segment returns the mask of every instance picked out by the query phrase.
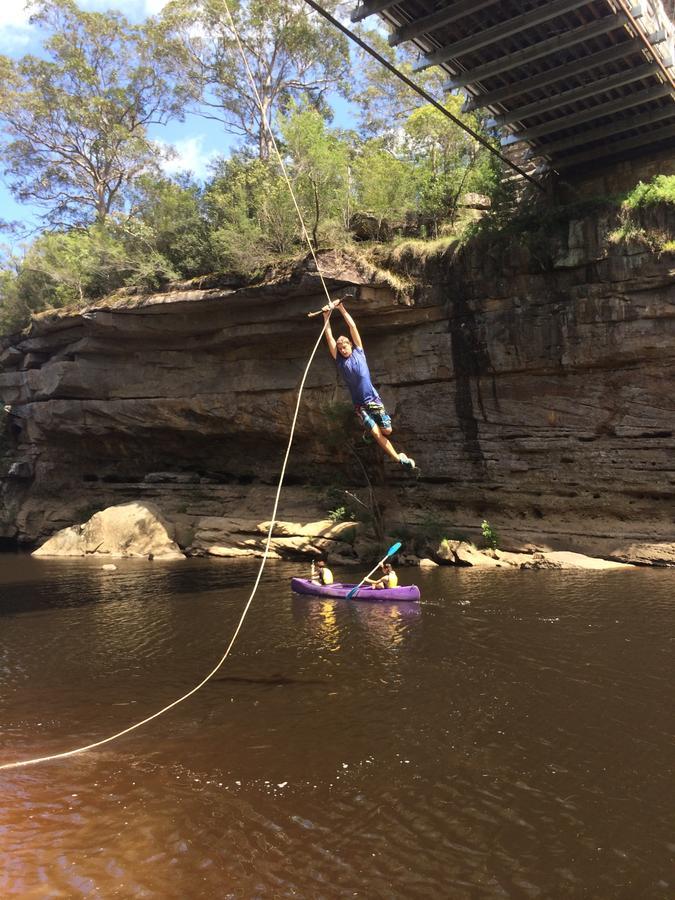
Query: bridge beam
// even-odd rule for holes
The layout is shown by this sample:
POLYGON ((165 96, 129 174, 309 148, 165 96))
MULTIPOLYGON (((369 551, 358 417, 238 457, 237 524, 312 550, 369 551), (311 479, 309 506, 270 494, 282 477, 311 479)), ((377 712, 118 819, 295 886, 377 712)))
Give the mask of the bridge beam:
POLYGON ((669 119, 675 124, 675 107, 671 105, 664 105, 637 116, 615 120, 609 124, 586 131, 576 133, 569 137, 537 146, 527 151, 524 157, 528 160, 545 156, 553 156, 562 151, 586 145, 599 140, 669 119))
POLYGON ((599 52, 559 66, 538 74, 534 86, 531 78, 522 79, 489 92, 473 96, 464 103, 462 111, 469 112, 499 104, 535 88, 541 89, 568 78, 621 59, 625 59, 643 48, 640 38, 632 38, 599 52))
MULTIPOLYGON (((675 137, 675 122, 660 129, 649 131, 644 131, 637 135, 611 144, 609 155, 606 151, 603 156, 620 154, 628 150, 637 149, 649 144, 670 139, 675 137)), ((597 148, 569 155, 556 161, 553 167, 557 169, 566 169, 579 164, 597 159, 599 155, 597 148)))
POLYGON ((619 14, 601 19, 588 26, 582 25, 565 33, 532 45, 514 53, 508 54, 477 68, 453 77, 445 86, 445 90, 453 90, 477 83, 495 75, 507 72, 541 58, 594 38, 625 27, 628 20, 626 14, 619 14))
POLYGON ((511 146, 517 143, 525 142, 564 130, 585 122, 611 115, 632 107, 668 96, 675 101, 675 92, 670 84, 663 83, 605 103, 599 104, 592 108, 581 111, 573 115, 558 117, 546 123, 523 130, 502 141, 502 146, 511 146))
POLYGON ((483 9, 496 4, 500 0, 461 0, 452 5, 397 28, 389 36, 390 45, 395 46, 405 41, 411 40, 454 22, 468 14, 473 14, 483 9))
POLYGON ((616 88, 639 81, 657 73, 661 70, 657 63, 651 62, 638 67, 620 72, 608 77, 603 75, 598 79, 580 87, 551 96, 512 110, 507 114, 495 116, 494 121, 500 127, 522 121, 527 118, 544 114, 551 110, 595 96, 602 95, 616 88))
POLYGON ((551 0, 547 4, 471 35, 454 43, 441 48, 425 56, 420 64, 415 67, 415 71, 419 71, 465 54, 474 52, 486 46, 523 30, 543 23, 588 4, 589 0, 551 0))
POLYGON ((401 0, 366 0, 351 13, 351 22, 359 22, 373 15, 383 12, 396 5, 401 0))

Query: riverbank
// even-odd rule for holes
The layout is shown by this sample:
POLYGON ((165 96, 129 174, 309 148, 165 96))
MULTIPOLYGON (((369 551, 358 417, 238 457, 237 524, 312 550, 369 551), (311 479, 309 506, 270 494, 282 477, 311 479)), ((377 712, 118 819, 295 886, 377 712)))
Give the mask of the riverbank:
MULTIPOLYGON (((278 520, 274 523, 241 517, 235 519, 215 516, 191 519, 186 512, 180 522, 167 518, 154 503, 129 503, 100 511, 85 522, 60 530, 32 553, 38 558, 83 557, 105 560, 122 559, 174 560, 189 557, 213 557, 231 559, 259 558, 265 555, 272 559, 292 560, 305 567, 311 559, 324 558, 331 564, 368 564, 382 555, 383 545, 363 523, 355 521, 337 522, 331 519, 308 522, 278 520)), ((497 534, 488 527, 489 546, 480 546, 467 537, 459 539, 435 538, 421 530, 403 535, 402 547, 396 558, 396 565, 426 568, 440 566, 535 569, 590 569, 632 568, 626 560, 595 558, 581 553, 530 545, 513 550, 497 549, 497 534)), ((381 535, 389 546, 393 541, 393 533, 381 535)), ((666 546, 662 550, 663 564, 668 564, 666 546)))

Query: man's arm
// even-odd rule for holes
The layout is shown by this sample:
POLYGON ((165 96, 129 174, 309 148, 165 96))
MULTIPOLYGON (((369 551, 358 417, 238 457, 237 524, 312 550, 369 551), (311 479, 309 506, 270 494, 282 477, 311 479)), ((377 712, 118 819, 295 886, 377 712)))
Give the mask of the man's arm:
POLYGON ((346 323, 347 323, 354 346, 363 349, 362 341, 358 330, 355 321, 345 308, 344 303, 341 303, 339 308, 346 323))
POLYGON ((332 357, 336 360, 337 353, 336 342, 333 335, 329 319, 330 311, 324 308, 323 313, 324 321, 326 325, 324 334, 332 357))

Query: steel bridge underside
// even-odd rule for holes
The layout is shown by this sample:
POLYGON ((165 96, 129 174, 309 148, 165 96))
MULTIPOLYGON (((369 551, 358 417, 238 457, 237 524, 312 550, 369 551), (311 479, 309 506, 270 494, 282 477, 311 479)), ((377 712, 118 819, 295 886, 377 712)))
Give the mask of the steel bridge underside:
POLYGON ((377 14, 389 24, 391 45, 411 42, 420 54, 417 70, 439 65, 448 74, 447 91, 463 90, 466 94, 465 111, 483 109, 501 130, 504 150, 536 167, 538 172, 567 170, 675 147, 675 84, 673 61, 675 50, 675 1, 666 0, 451 0, 363 0, 351 15, 354 22, 377 14))

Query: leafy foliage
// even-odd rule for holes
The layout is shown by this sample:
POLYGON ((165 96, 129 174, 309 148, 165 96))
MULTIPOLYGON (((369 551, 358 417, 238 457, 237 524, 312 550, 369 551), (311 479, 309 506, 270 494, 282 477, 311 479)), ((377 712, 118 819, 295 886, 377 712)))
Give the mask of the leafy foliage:
MULTIPOLYGON (((399 140, 400 130, 414 110, 424 105, 425 101, 420 95, 410 89, 397 77, 364 51, 357 51, 358 66, 354 67, 357 74, 354 96, 359 112, 361 133, 368 138, 379 137, 388 149, 394 148, 399 140)), ((386 37, 380 30, 361 27, 361 35, 381 56, 397 66, 400 71, 424 88, 433 96, 443 96, 446 74, 436 67, 420 72, 413 72, 417 54, 404 46, 395 49, 390 46, 386 37)))
POLYGON ((650 208, 659 204, 675 204, 675 176, 657 175, 649 182, 640 182, 623 199, 619 213, 620 225, 608 236, 612 243, 632 242, 641 244, 653 251, 662 252, 672 252, 673 241, 672 234, 669 230, 657 226, 649 212, 650 208))
POLYGON ((675 175, 657 175, 648 183, 641 182, 624 198, 623 206, 627 209, 634 209, 658 203, 664 203, 675 204, 675 175))
POLYGON ((105 221, 108 215, 123 208, 126 190, 138 175, 155 167, 158 151, 147 135, 147 126, 181 116, 186 95, 176 74, 176 59, 168 56, 158 42, 150 40, 142 27, 132 25, 119 13, 90 13, 81 11, 73 0, 39 0, 31 21, 49 33, 44 45, 47 58, 25 56, 17 62, 0 57, 0 119, 6 134, 3 148, 4 170, 17 200, 43 206, 46 220, 52 227, 105 221))
MULTIPOLYGON (((344 95, 349 92, 349 52, 346 40, 322 19, 308 14, 307 6, 300 0, 232 0, 228 5, 232 20, 220 0, 173 0, 163 11, 161 21, 166 34, 171 36, 182 60, 184 53, 189 61, 193 100, 198 110, 222 122, 226 130, 241 137, 260 159, 267 160, 272 156, 272 141, 264 122, 265 118, 273 127, 279 115, 284 115, 294 102, 310 105, 324 115, 331 115, 326 95, 333 90, 344 95), (255 86, 251 86, 247 69, 241 59, 238 37, 244 49, 255 86)), ((325 4, 330 10, 338 5, 330 0, 325 4)))
POLYGON ((356 194, 356 207, 378 219, 378 238, 385 218, 401 219, 414 204, 415 192, 415 177, 414 168, 410 161, 400 158, 387 150, 379 140, 373 140, 366 143, 354 163, 354 174, 356 194))
MULTIPOLYGON (((434 237, 438 236, 438 227, 441 221, 453 223, 462 193, 486 191, 489 181, 489 170, 485 170, 485 159, 489 154, 472 136, 434 107, 426 105, 413 111, 404 126, 416 172, 419 214, 430 219, 433 223, 434 237)), ((445 108, 475 131, 481 127, 475 117, 461 115, 461 99, 457 96, 449 96, 445 108)))
MULTIPOLYGON (((256 89, 250 88, 230 19, 221 0, 172 0, 157 18, 135 26, 118 13, 82 12, 73 0, 38 0, 34 20, 45 34, 44 55, 14 61, 0 56, 0 125, 4 126, 5 169, 17 199, 42 205, 48 230, 24 247, 16 246, 0 266, 0 330, 21 329, 38 310, 67 305, 82 306, 120 288, 157 289, 171 281, 225 271, 251 279, 273 263, 306 252, 306 239, 282 169, 289 177, 311 241, 315 248, 349 244, 357 222, 366 223, 355 239, 445 236, 461 227, 460 209, 467 192, 497 193, 501 175, 488 152, 462 129, 406 89, 387 72, 364 58, 355 74, 346 41, 320 19, 309 14, 302 0, 233 0, 229 5, 251 67, 256 89), (242 137, 242 146, 214 164, 204 184, 186 173, 172 178, 160 172, 161 153, 148 137, 149 126, 183 116, 186 108, 222 122, 225 129, 242 137), (360 133, 332 128, 330 102, 337 95, 358 97, 363 109, 360 133), (271 122, 284 165, 272 153, 272 140, 263 126, 263 117, 271 122)), ((450 96, 447 109, 486 135, 479 118, 461 114, 459 98, 450 96)), ((423 83, 438 95, 441 75, 431 72, 422 75, 423 83)), ((395 56, 380 34, 368 35, 384 55, 395 56)), ((412 59, 404 51, 399 63, 409 69, 412 59)), ((393 285, 402 294, 407 285, 393 285)))
POLYGON ((172 270, 182 277, 188 278, 212 271, 215 263, 212 235, 204 208, 203 190, 190 176, 180 176, 175 181, 166 177, 145 175, 137 180, 134 191, 132 213, 135 223, 142 223, 148 234, 153 252, 161 256, 172 270))
POLYGON ((498 536, 496 532, 487 520, 483 520, 481 523, 481 533, 486 546, 492 549, 497 549, 499 541, 498 536))
POLYGON ((328 511, 328 516, 331 521, 335 523, 339 523, 345 521, 352 521, 356 518, 353 513, 345 505, 337 507, 328 511))
POLYGON ((321 224, 338 221, 346 230, 348 223, 345 213, 349 206, 348 194, 349 186, 349 156, 347 147, 338 134, 329 132, 323 118, 315 109, 309 108, 303 110, 294 108, 282 122, 281 129, 287 151, 292 163, 294 178, 294 190, 298 198, 304 219, 310 223, 312 241, 315 247, 319 244, 319 228, 321 224))

